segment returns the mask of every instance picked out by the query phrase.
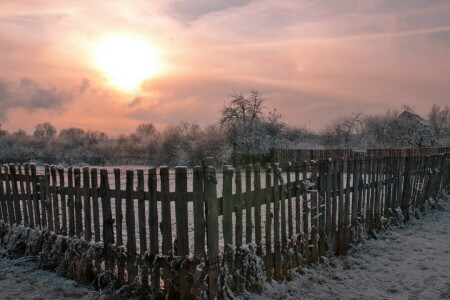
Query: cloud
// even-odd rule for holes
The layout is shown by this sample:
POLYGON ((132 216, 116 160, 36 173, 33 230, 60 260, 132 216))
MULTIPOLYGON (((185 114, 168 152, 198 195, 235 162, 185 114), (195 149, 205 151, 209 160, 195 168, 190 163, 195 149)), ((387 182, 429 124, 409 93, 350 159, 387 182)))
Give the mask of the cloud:
POLYGON ((5 121, 8 111, 13 108, 23 108, 29 111, 33 111, 39 109, 54 109, 62 107, 65 103, 71 99, 70 95, 62 91, 55 88, 46 88, 42 87, 36 82, 29 78, 23 78, 16 82, 7 81, 0 76, 0 121, 5 121))

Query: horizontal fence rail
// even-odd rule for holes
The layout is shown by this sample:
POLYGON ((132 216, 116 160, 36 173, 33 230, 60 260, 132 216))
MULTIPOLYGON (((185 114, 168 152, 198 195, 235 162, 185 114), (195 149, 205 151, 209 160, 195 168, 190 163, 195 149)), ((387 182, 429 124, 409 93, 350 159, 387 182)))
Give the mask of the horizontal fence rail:
POLYGON ((61 168, 46 166, 41 169, 32 164, 2 166, 0 174, 0 219, 11 226, 19 225, 40 230, 45 228, 57 235, 97 244, 102 252, 93 259, 91 272, 104 275, 106 270, 118 285, 135 284, 160 295, 168 296, 213 298, 226 292, 223 285, 236 292, 246 290, 257 291, 260 286, 258 270, 268 279, 281 280, 290 278, 292 270, 299 265, 319 262, 319 257, 343 254, 365 234, 372 234, 390 224, 412 218, 426 202, 449 190, 450 178, 450 155, 447 148, 438 150, 439 154, 423 155, 421 151, 401 152, 390 150, 385 152, 369 151, 367 155, 345 155, 341 152, 323 152, 323 159, 305 159, 304 155, 283 164, 247 165, 240 167, 225 166, 218 172, 207 159, 203 165, 192 168, 178 167, 172 169, 165 167, 134 170, 83 168, 61 168))

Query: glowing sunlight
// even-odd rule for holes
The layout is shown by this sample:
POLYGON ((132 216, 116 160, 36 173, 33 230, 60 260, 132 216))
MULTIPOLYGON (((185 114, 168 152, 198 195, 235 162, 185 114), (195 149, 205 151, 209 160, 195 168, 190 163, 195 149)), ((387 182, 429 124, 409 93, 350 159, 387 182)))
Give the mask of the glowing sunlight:
POLYGON ((137 89, 143 80, 153 77, 161 71, 161 64, 157 49, 150 43, 146 40, 140 37, 124 35, 113 35, 102 38, 92 45, 91 51, 93 65, 106 76, 110 84, 120 89, 127 90, 132 90, 137 89))

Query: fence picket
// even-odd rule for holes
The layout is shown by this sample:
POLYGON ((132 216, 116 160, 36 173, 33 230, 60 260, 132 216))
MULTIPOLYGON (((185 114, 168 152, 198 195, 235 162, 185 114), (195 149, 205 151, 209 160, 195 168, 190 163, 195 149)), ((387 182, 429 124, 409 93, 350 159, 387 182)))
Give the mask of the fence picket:
POLYGON ((67 172, 68 176, 68 216, 69 224, 68 228, 69 236, 74 236, 75 234, 75 205, 74 194, 77 194, 74 190, 73 169, 72 167, 69 167, 67 172))
POLYGON ((248 244, 252 242, 252 237, 253 223, 252 214, 253 200, 251 196, 251 177, 252 165, 248 164, 246 166, 246 190, 245 194, 246 210, 246 243, 248 244))
POLYGON ((91 180, 91 187, 92 205, 93 215, 92 213, 94 228, 94 238, 95 242, 99 242, 100 240, 100 229, 99 212, 98 191, 98 177, 97 168, 93 168, 90 170, 91 180))
POLYGON ((254 166, 254 194, 253 192, 254 198, 254 209, 255 215, 254 219, 255 225, 255 242, 257 246, 257 255, 262 257, 262 242, 261 219, 261 187, 260 168, 260 164, 256 163, 254 166))
POLYGON ((51 177, 51 192, 53 203, 53 209, 54 225, 55 233, 59 234, 60 233, 59 208, 59 204, 58 191, 57 182, 56 169, 55 165, 50 167, 51 177))
MULTIPOLYGON (((169 167, 160 167, 161 193, 161 206, 162 222, 161 226, 162 244, 162 255, 169 255, 172 250, 172 236, 171 213, 170 200, 169 195, 170 191, 169 180, 169 167)), ((170 270, 167 265, 164 265, 163 272, 164 283, 164 287, 169 290, 172 288, 169 280, 168 279, 170 270)))
POLYGON ((75 213, 75 233, 77 236, 81 236, 83 232, 82 213, 82 201, 81 196, 82 192, 81 185, 81 172, 79 168, 75 168, 74 171, 75 193, 75 201, 74 205, 75 213))
POLYGON ((160 272, 159 265, 156 259, 159 253, 158 220, 157 190, 157 172, 156 168, 150 168, 148 171, 148 178, 149 202, 149 219, 150 247, 149 246, 150 254, 150 261, 153 262, 154 266, 151 270, 152 289, 155 291, 159 290, 160 284, 160 272))
POLYGON ((25 185, 26 187, 26 196, 28 208, 29 221, 31 229, 32 228, 36 227, 35 226, 34 214, 33 209, 32 184, 31 186, 30 168, 30 164, 27 162, 24 166, 25 185))
POLYGON ((266 252, 265 262, 266 266, 266 275, 268 279, 272 279, 272 270, 273 266, 272 261, 272 216, 271 205, 273 201, 272 186, 272 178, 271 174, 272 170, 270 164, 267 163, 265 173, 266 171, 266 187, 265 191, 266 201, 266 222, 265 226, 266 252))
POLYGON ((29 220, 27 203, 27 199, 26 195, 27 195, 25 188, 24 181, 24 177, 22 171, 22 166, 20 165, 19 164, 17 168, 18 172, 18 178, 20 190, 20 194, 22 199, 22 206, 23 218, 23 222, 25 227, 29 226, 29 220))
POLYGON ((134 188, 134 171, 130 170, 126 170, 126 218, 127 240, 127 267, 128 283, 133 284, 137 276, 137 269, 135 268, 136 258, 136 245, 135 222, 135 215, 133 194, 134 188))
POLYGON ((89 241, 92 239, 92 231, 91 210, 91 199, 90 179, 89 168, 84 166, 83 171, 83 197, 84 201, 83 205, 84 211, 84 231, 85 239, 89 241))
MULTIPOLYGON (((143 256, 147 250, 147 235, 146 224, 145 205, 144 178, 144 171, 141 169, 137 169, 137 187, 138 209, 138 219, 139 233, 140 255, 141 253, 140 259, 143 259, 143 256)), ((144 266, 141 271, 141 282, 144 287, 148 286, 148 269, 144 266)))
POLYGON ((64 168, 58 168, 59 180, 59 192, 61 200, 61 234, 63 235, 67 235, 67 211, 66 194, 65 183, 64 168))
POLYGON ((207 233, 208 263, 207 261, 209 283, 208 288, 208 297, 210 300, 217 299, 217 286, 219 275, 219 267, 220 263, 219 250, 218 215, 217 194, 216 188, 217 182, 214 167, 210 166, 206 166, 205 191, 205 199, 208 208, 207 213, 207 233))
MULTIPOLYGON (((187 200, 187 167, 176 167, 175 172, 175 185, 176 201, 175 201, 177 245, 177 255, 187 260, 189 253, 188 219, 187 200)), ((188 297, 190 288, 188 281, 188 266, 186 262, 180 268, 179 274, 180 292, 180 298, 184 299, 184 298, 188 297)))
POLYGON ((103 230, 103 237, 105 253, 105 266, 106 270, 112 271, 114 268, 113 254, 112 251, 111 246, 114 242, 113 220, 111 208, 111 199, 109 182, 108 177, 108 171, 105 169, 100 169, 100 192, 102 204, 103 230))
MULTIPOLYGON (((243 203, 242 186, 241 171, 238 165, 235 170, 235 180, 236 194, 234 198, 234 209, 236 222, 235 223, 235 244, 236 248, 242 247, 243 237, 243 203)), ((267 197, 266 200, 267 202, 267 197)))
POLYGON ((16 167, 14 164, 10 164, 9 167, 10 184, 11 184, 13 202, 15 215, 15 221, 19 224, 21 224, 23 219, 22 218, 21 208, 20 205, 20 201, 17 182, 17 174, 16 167))

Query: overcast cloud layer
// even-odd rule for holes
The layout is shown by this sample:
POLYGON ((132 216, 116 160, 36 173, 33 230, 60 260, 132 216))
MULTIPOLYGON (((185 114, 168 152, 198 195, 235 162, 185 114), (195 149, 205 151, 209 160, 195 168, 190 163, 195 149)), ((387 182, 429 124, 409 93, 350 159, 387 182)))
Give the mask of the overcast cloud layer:
POLYGON ((298 125, 311 125, 314 130, 320 128, 332 118, 353 111, 377 113, 409 103, 424 115, 434 103, 444 105, 450 103, 450 2, 446 0, 375 0, 225 1, 148 1, 59 1, 0 1, 0 120, 5 128, 12 131, 22 128, 30 131, 38 122, 49 121, 61 128, 74 126, 102 130, 112 134, 133 131, 138 123, 148 121, 161 125, 183 121, 196 121, 203 125, 217 121, 220 109, 230 93, 259 89, 268 100, 267 105, 283 114, 287 122, 298 125), (141 92, 125 93, 111 87, 89 61, 88 46, 105 33, 136 33, 146 37, 163 51, 162 58, 167 67, 164 73, 143 83, 141 92))

